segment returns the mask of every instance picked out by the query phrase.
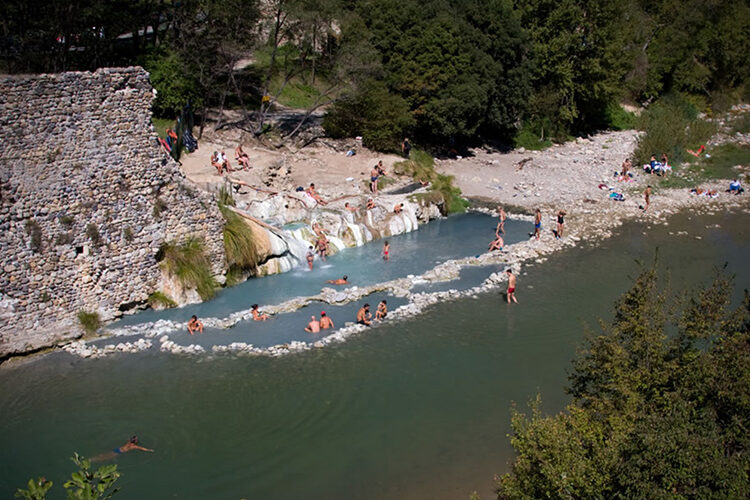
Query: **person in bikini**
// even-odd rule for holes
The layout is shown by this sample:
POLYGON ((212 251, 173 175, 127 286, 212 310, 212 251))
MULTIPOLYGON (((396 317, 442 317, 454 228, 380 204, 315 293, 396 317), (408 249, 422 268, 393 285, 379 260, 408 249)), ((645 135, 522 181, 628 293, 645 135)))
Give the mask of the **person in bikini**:
POLYGON ((338 279, 334 280, 328 280, 327 283, 329 284, 340 285, 344 285, 348 284, 348 276, 344 274, 343 278, 338 279))
POLYGON ((254 321, 264 321, 268 319, 269 319, 269 315, 264 313, 260 313, 258 309, 258 304, 253 304, 251 307, 251 312, 254 321))
POLYGON ((567 213, 563 210, 559 210, 557 216, 557 231, 555 235, 557 239, 561 239, 563 237, 564 225, 564 217, 567 213))
POLYGON ((202 322, 198 319, 196 315, 193 315, 190 319, 187 324, 187 328, 191 336, 196 332, 203 333, 204 326, 202 322))
POLYGON ((382 255, 384 260, 388 261, 389 259, 390 246, 388 242, 389 241, 385 241, 383 249, 383 253, 382 255))
POLYGON ((387 302, 386 300, 382 300, 378 305, 375 315, 375 320, 380 321, 381 321, 386 318, 386 317, 388 313, 387 306, 387 302))
POLYGON ((333 322, 332 319, 327 316, 325 311, 321 311, 321 318, 319 322, 320 328, 322 330, 324 330, 335 327, 333 322))
POLYGON ((518 303, 515 295, 516 285, 516 277, 513 273, 511 269, 507 269, 506 273, 508 277, 507 299, 508 304, 510 304, 511 300, 515 303, 518 303))
POLYGON ((305 328, 304 330, 307 332, 312 333, 319 333, 320 331, 321 326, 319 321, 317 321, 316 316, 312 314, 311 319, 311 320, 305 328))
POLYGON ((363 307, 358 310, 356 318, 356 323, 362 325, 371 326, 371 320, 370 322, 371 315, 369 311, 370 306, 367 302, 363 307))
POLYGON ((316 192, 314 183, 311 183, 307 189, 305 191, 309 196, 315 200, 318 204, 323 205, 327 205, 327 202, 323 200, 321 196, 316 192))

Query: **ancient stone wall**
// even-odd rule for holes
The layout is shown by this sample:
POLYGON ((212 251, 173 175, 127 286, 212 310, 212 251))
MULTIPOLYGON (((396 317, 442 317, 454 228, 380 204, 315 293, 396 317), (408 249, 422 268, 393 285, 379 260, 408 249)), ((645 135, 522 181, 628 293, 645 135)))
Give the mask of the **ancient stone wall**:
POLYGON ((114 318, 123 309, 143 302, 158 286, 161 272, 155 257, 161 243, 194 235, 204 238, 214 266, 213 273, 220 274, 224 266, 222 231, 223 219, 209 195, 192 188, 175 163, 158 145, 150 119, 153 93, 146 71, 138 67, 44 75, 0 77, 0 313, 0 358, 10 353, 36 349, 77 330, 76 316, 79 310, 96 311, 105 319, 114 318))

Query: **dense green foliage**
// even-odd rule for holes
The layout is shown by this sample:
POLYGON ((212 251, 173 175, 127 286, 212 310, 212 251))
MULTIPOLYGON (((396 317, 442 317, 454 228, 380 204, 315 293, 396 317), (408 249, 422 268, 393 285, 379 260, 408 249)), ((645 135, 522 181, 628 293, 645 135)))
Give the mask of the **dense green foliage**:
POLYGON ((614 318, 598 335, 589 335, 573 364, 569 391, 574 399, 565 412, 549 417, 542 416, 538 399, 533 403, 530 417, 514 411, 512 444, 519 453, 511 472, 498 480, 498 498, 747 498, 750 493, 749 471, 750 421, 750 296, 746 293, 742 305, 733 311, 729 307, 733 281, 720 272, 712 284, 689 295, 674 297, 659 289, 654 268, 641 273, 634 285, 616 304, 614 318))
POLYGON ((216 294, 217 283, 211 274, 209 258, 206 253, 203 240, 192 237, 180 244, 169 242, 162 244, 157 255, 157 259, 168 273, 177 278, 185 289, 195 289, 203 300, 208 300, 216 294))
POLYGON ((149 306, 153 308, 155 307, 172 308, 177 307, 177 303, 164 293, 160 291, 156 291, 151 293, 148 297, 147 301, 149 306))
MULTIPOLYGON (((478 139, 539 149, 556 140, 605 128, 632 128, 633 118, 619 109, 620 102, 648 105, 669 94, 684 95, 698 111, 720 112, 739 99, 748 99, 750 66, 750 5, 749 1, 596 0, 269 0, 261 9, 259 0, 112 1, 92 0, 52 2, 9 0, 0 6, 0 70, 8 72, 55 71, 94 68, 105 65, 143 64, 150 72, 158 93, 153 109, 169 119, 188 102, 205 118, 205 107, 242 109, 249 130, 260 136, 270 129, 265 118, 277 102, 314 109, 329 104, 324 128, 333 137, 361 135, 368 147, 395 151, 405 135, 430 148, 459 150, 478 139)), ((285 138, 299 130, 293 126, 277 135, 285 138)))
MULTIPOLYGON (((66 491, 68 500, 110 500, 118 490, 114 485, 121 475, 117 470, 117 464, 103 465, 95 471, 91 472, 91 464, 89 460, 75 453, 71 459, 79 470, 71 474, 71 479, 67 481, 63 485, 66 491)), ((53 482, 41 477, 35 480, 30 478, 26 489, 17 489, 14 497, 28 500, 46 500, 48 491, 53 487, 53 482)))
POLYGON ((416 182, 429 182, 429 192, 416 194, 411 197, 413 201, 421 201, 425 203, 434 203, 440 206, 444 215, 464 212, 470 203, 461 196, 461 190, 453 184, 453 176, 438 174, 435 169, 434 158, 428 153, 422 150, 416 149, 412 151, 409 159, 394 164, 393 171, 399 175, 411 176, 416 182))

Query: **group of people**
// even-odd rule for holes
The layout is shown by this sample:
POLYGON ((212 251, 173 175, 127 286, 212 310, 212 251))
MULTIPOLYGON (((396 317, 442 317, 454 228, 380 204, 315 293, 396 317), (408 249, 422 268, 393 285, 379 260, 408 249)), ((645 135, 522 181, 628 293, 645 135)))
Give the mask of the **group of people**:
POLYGON ((649 163, 643 166, 645 173, 651 174, 655 174, 659 176, 665 175, 669 173, 672 169, 668 162, 668 158, 666 154, 662 152, 660 161, 657 160, 655 155, 651 155, 649 163))
POLYGON ((217 171, 218 175, 235 171, 249 168, 250 165, 249 160, 249 156, 244 151, 241 144, 239 144, 235 149, 235 160, 241 166, 237 169, 234 169, 229 161, 228 157, 224 151, 214 151, 210 160, 211 164, 217 171))

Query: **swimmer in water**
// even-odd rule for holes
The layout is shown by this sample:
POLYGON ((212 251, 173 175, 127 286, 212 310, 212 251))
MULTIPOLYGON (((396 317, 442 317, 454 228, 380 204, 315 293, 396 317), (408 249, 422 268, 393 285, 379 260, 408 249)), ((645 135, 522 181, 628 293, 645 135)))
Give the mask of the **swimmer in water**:
POLYGON ((509 305, 512 299, 513 303, 518 303, 515 296, 516 282, 516 277, 513 273, 511 269, 507 269, 506 272, 508 276, 507 300, 509 305))
POLYGON ((258 309, 258 304, 253 304, 251 307, 251 312, 254 321, 264 321, 268 319, 269 319, 269 315, 264 313, 260 313, 258 309))
POLYGON ((127 443, 120 447, 114 449, 110 452, 104 453, 92 458, 91 462, 98 462, 115 458, 118 455, 134 450, 138 450, 148 452, 154 452, 154 450, 143 447, 138 444, 140 439, 134 434, 128 441, 127 443))
POLYGON ((348 284, 348 276, 344 274, 343 278, 334 280, 328 280, 327 283, 337 285, 344 285, 348 284))
POLYGON ((319 322, 320 330, 324 330, 335 327, 333 322, 331 318, 330 318, 326 315, 325 311, 321 311, 321 318, 319 322))
POLYGON ((305 328, 304 330, 307 332, 312 333, 319 333, 320 331, 321 326, 319 321, 317 321, 316 316, 312 314, 311 319, 311 320, 305 328))
POLYGON ((387 261, 389 260, 389 258, 390 246, 388 241, 386 241, 384 242, 383 253, 383 259, 387 261))

